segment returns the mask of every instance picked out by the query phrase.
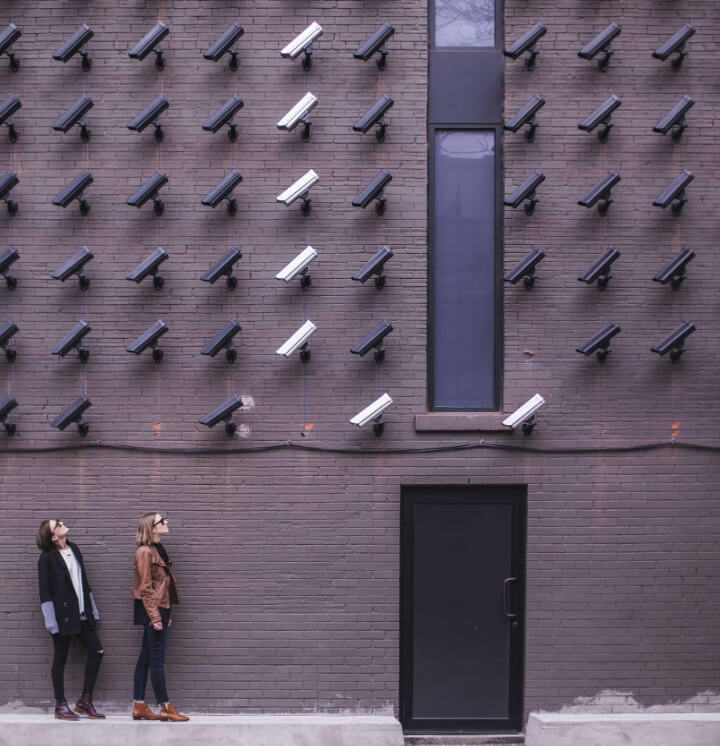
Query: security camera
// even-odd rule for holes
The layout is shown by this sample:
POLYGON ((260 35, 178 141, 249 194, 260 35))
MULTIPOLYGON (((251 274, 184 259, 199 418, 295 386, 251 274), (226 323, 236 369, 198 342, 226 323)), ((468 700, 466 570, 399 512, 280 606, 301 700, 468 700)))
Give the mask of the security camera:
POLYGON ((287 341, 276 350, 276 354, 290 357, 296 350, 300 349, 300 358, 302 362, 309 362, 311 354, 307 346, 309 338, 317 329, 316 325, 308 319, 287 341))
POLYGON ((375 284, 376 288, 380 289, 384 287, 386 283, 384 268, 385 263, 393 256, 393 252, 386 246, 382 246, 370 260, 350 278, 361 283, 365 283, 371 276, 375 277, 375 284))
POLYGON ((373 348, 375 350, 374 357, 375 362, 379 364, 383 362, 385 358, 385 352, 383 346, 383 341, 386 336, 394 330, 392 324, 386 321, 382 321, 361 340, 361 341, 351 348, 351 353, 356 354, 362 357, 373 348))
POLYGON ((303 69, 309 71, 312 66, 312 43, 323 34, 323 29, 318 23, 313 22, 281 50, 281 56, 285 58, 294 59, 304 52, 303 69))
POLYGON ((85 197, 84 191, 89 185, 93 183, 93 176, 87 171, 83 170, 62 189, 52 200, 52 204, 65 208, 77 199, 80 206, 80 212, 84 217, 90 212, 90 204, 85 197))
POLYGON ((16 324, 12 321, 8 321, 0 325, 0 346, 5 352, 8 363, 13 363, 16 358, 16 350, 8 347, 11 339, 19 330, 16 324))
POLYGON ((19 183, 19 179, 15 173, 11 171, 7 171, 0 178, 0 200, 5 201, 8 213, 10 216, 14 216, 17 212, 18 204, 9 197, 10 193, 15 186, 19 183))
POLYGON ((228 135, 229 140, 233 142, 237 139, 237 125, 231 121, 237 112, 243 108, 244 104, 243 100, 233 95, 225 104, 206 120, 202 127, 204 130, 216 133, 223 125, 229 126, 228 135))
POLYGON ((514 430, 521 424, 524 435, 530 435, 536 424, 536 413, 545 403, 544 399, 539 393, 535 395, 501 422, 503 425, 514 430))
POLYGON ((525 53, 529 53, 529 57, 525 61, 525 66, 527 70, 533 70, 539 51, 536 45, 540 38, 546 34, 547 28, 541 23, 536 23, 533 27, 503 51, 504 55, 514 60, 518 58, 525 53))
POLYGON ((59 415, 52 421, 51 426, 63 432, 71 423, 77 423, 78 431, 81 436, 87 435, 89 428, 89 424, 83 420, 83 414, 92 404, 90 400, 87 396, 80 396, 59 415))
POLYGON ((230 59, 229 66, 232 71, 238 70, 238 52, 232 48, 235 43, 244 33, 243 27, 237 24, 232 24, 203 54, 204 58, 215 62, 219 61, 224 54, 230 54, 230 59))
POLYGON ((541 171, 535 170, 508 196, 504 199, 504 205, 509 206, 515 209, 522 203, 528 201, 524 206, 525 214, 532 215, 536 205, 539 200, 536 196, 536 189, 546 178, 541 171))
POLYGON ((168 182, 168 178, 166 174, 162 172, 156 172, 127 200, 127 204, 141 208, 148 200, 152 199, 154 213, 158 216, 162 215, 164 211, 164 202, 159 198, 158 193, 161 188, 168 182))
POLYGON ((597 259, 584 274, 577 279, 590 285, 596 282, 599 290, 604 290, 607 286, 612 276, 610 273, 612 263, 622 254, 614 247, 609 247, 602 256, 597 259))
POLYGON ((686 201, 685 192, 686 187, 694 180, 694 174, 684 169, 659 196, 654 200, 653 205, 664 209, 670 204, 673 215, 679 216, 686 201))
POLYGON ((591 61, 598 53, 603 52, 603 56, 598 62, 598 69, 603 72, 607 71, 612 53, 611 46, 612 42, 621 32, 621 27, 612 21, 607 27, 578 51, 578 56, 591 61))
POLYGON ((302 200, 301 212, 306 216, 310 213, 311 207, 311 199, 309 196, 309 190, 319 179, 318 173, 311 169, 275 198, 277 202, 281 202, 289 206, 298 199, 302 200))
POLYGON ((296 275, 301 275, 301 287, 306 290, 311 284, 311 277, 308 271, 309 266, 312 261, 317 255, 317 251, 311 246, 308 246, 301 252, 282 269, 276 275, 276 279, 282 280, 287 283, 291 281, 296 275))
POLYGON ((222 421, 225 421, 225 432, 228 437, 233 437, 237 428, 236 424, 231 420, 233 412, 243 406, 243 399, 238 395, 234 395, 213 409, 199 420, 200 423, 210 428, 222 421))
POLYGON ((382 419, 383 412, 394 402, 387 392, 381 396, 350 419, 350 423, 360 427, 362 427, 372 421, 374 434, 379 437, 383 434, 384 426, 382 419))
POLYGON ((87 322, 81 320, 52 348, 51 353, 64 358, 71 350, 77 350, 81 363, 86 363, 89 358, 89 350, 83 346, 82 341, 85 336, 90 333, 91 328, 87 322))
POLYGON ((15 409, 18 405, 14 397, 7 395, 0 401, 0 422, 3 426, 8 437, 14 436, 16 432, 16 424, 8 422, 8 418, 11 411, 15 409))
POLYGON ((316 105, 318 100, 311 92, 307 92, 277 123, 277 128, 290 132, 294 130, 298 124, 303 123, 302 139, 306 141, 310 139, 310 132, 311 122, 308 118, 310 112, 316 105))
POLYGON ((353 206, 365 209, 373 199, 376 201, 375 207, 377 215, 383 215, 386 207, 386 199, 384 195, 384 188, 392 179, 391 173, 382 168, 376 175, 358 194, 352 202, 353 206))
POLYGON ((5 124, 8 128, 9 141, 13 143, 17 141, 19 137, 19 130, 10 119, 14 113, 20 109, 22 105, 20 100, 17 96, 11 95, 0 105, 0 125, 5 124))
POLYGON ((242 253, 234 247, 229 249, 225 256, 213 265, 201 276, 201 280, 214 284, 221 276, 225 276, 227 286, 230 290, 234 290, 237 286, 237 280, 232 274, 234 265, 238 260, 242 258, 242 253))
POLYGON ((214 358, 220 351, 224 349, 227 362, 234 363, 237 356, 237 352, 232 346, 233 337, 241 330, 240 324, 236 321, 230 321, 209 341, 200 353, 214 358))
POLYGON ((380 57, 377 61, 377 66, 380 70, 384 70, 386 66, 388 51, 385 47, 386 42, 394 35, 395 31, 394 27, 389 24, 385 23, 368 38, 353 54, 353 58, 366 61, 376 53, 379 53, 380 57))
POLYGON ((504 129, 515 134, 521 128, 527 125, 524 135, 528 142, 533 142, 538 125, 536 119, 536 113, 546 104, 545 99, 539 95, 535 94, 525 106, 516 114, 504 124, 504 129))
POLYGON ((651 351, 663 356, 669 352, 671 361, 676 364, 680 359, 684 351, 684 345, 687 337, 697 329, 694 323, 685 321, 677 329, 666 336, 656 345, 651 348, 651 351))
POLYGON ((8 289, 12 291, 17 287, 17 278, 10 273, 10 268, 13 263, 19 259, 19 253, 15 248, 9 247, 0 253, 0 273, 5 279, 8 289))
POLYGON ((669 283, 673 290, 678 290, 685 278, 685 273, 687 265, 696 255, 694 251, 687 248, 683 248, 680 253, 673 258, 664 268, 653 277, 653 281, 655 281, 665 285, 669 283))
POLYGON ((94 104, 93 99, 86 95, 83 95, 67 110, 57 119, 53 125, 53 130, 66 133, 77 124, 80 126, 80 134, 82 142, 89 142, 91 135, 90 130, 86 122, 81 121, 94 104))
POLYGON ((530 290, 533 286, 536 279, 535 270, 537 265, 545 256, 544 251, 540 248, 535 248, 525 257, 508 273, 504 276, 504 281, 514 285, 522 279, 526 290, 530 290))
POLYGON ((140 133, 147 127, 152 124, 154 127, 154 135, 157 142, 162 142, 164 135, 162 127, 157 121, 158 117, 169 108, 169 103, 163 96, 158 96, 139 113, 127 126, 127 128, 140 133))
POLYGON ((201 280, 214 284, 221 276, 225 276, 228 289, 233 290, 237 287, 237 279, 232 274, 235 263, 242 258, 242 254, 238 248, 233 247, 229 249, 225 256, 213 265, 201 276, 201 280))
POLYGON ((600 363, 604 362, 610 353, 610 340, 621 331, 621 326, 611 322, 589 339, 576 348, 576 351, 586 356, 589 356, 595 353, 596 358, 600 363))
POLYGON ((74 275, 78 277, 80 290, 84 291, 88 289, 90 285, 90 280, 85 274, 84 267, 94 256, 92 252, 86 247, 82 247, 77 253, 57 268, 51 275, 53 279, 57 279, 64 283, 70 277, 74 275))
POLYGON ((152 275, 153 279, 153 285, 156 290, 160 290, 164 284, 164 280, 159 273, 159 267, 169 256, 162 247, 159 247, 134 268, 126 277, 127 280, 140 284, 145 277, 152 275))
POLYGON ((683 60, 687 56, 686 45, 687 41, 695 34, 695 30, 690 24, 685 24, 666 41, 652 53, 652 57, 664 61, 672 54, 678 54, 671 62, 672 69, 677 72, 681 67, 683 60))
POLYGON ((622 178, 613 171, 609 171, 607 175, 600 180, 578 203, 580 205, 590 209, 598 202, 598 214, 605 215, 608 213, 609 207, 613 201, 612 196, 612 190, 622 178))
POLYGON ((91 60, 88 51, 82 47, 94 36, 93 32, 88 25, 84 24, 53 54, 53 59, 66 63, 78 52, 81 56, 81 65, 83 70, 89 71, 91 67, 91 60))
POLYGON ((19 71, 20 63, 15 54, 10 51, 10 48, 13 44, 21 35, 21 29, 11 22, 4 31, 0 35, 0 56, 7 53, 10 63, 10 71, 15 72, 19 71))
POLYGON ((129 53, 129 57, 138 60, 142 60, 152 52, 156 53, 156 66, 158 70, 164 69, 164 63, 163 52, 158 46, 161 41, 169 34, 169 29, 167 25, 161 21, 158 22, 138 43, 129 53))
POLYGON ((162 320, 158 320, 148 329, 138 337, 126 348, 127 352, 139 355, 148 348, 152 348, 152 356, 155 363, 160 363, 163 358, 163 352, 158 346, 158 340, 170 329, 162 320))
POLYGON ((242 182, 243 178, 239 171, 233 170, 208 193, 202 201, 203 205, 214 208, 224 200, 228 202, 227 208, 228 214, 232 216, 236 214, 237 210, 237 200, 231 196, 236 186, 242 182))
POLYGON ((612 113, 621 106, 622 102, 617 96, 611 95, 608 99, 583 120, 578 126, 578 128, 587 132, 592 132, 598 125, 602 125, 602 129, 598 133, 598 139, 602 142, 607 142, 611 128, 614 126, 611 121, 612 113))
POLYGON ((377 142, 384 142, 387 125, 383 118, 386 112, 392 107, 394 103, 393 99, 383 94, 374 105, 364 113, 362 117, 356 121, 353 126, 353 130, 358 132, 365 133, 372 127, 377 126, 378 128, 375 133, 377 142))
POLYGON ((681 99, 670 111, 663 116, 653 128, 654 132, 665 135, 668 131, 672 129, 671 136, 674 142, 679 142, 683 133, 687 126, 686 117, 687 112, 695 103, 693 99, 685 95, 681 99))

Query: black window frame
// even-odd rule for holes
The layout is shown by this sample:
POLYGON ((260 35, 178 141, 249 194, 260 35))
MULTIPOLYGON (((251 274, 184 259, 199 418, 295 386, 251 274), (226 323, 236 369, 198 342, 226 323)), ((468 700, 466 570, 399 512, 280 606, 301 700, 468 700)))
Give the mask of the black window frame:
POLYGON ((503 344, 504 336, 503 271, 504 217, 503 190, 504 186, 502 154, 504 125, 458 124, 428 124, 428 171, 427 194, 428 216, 427 297, 428 316, 426 348, 428 352, 426 356, 428 369, 427 386, 427 409, 431 412, 502 412, 503 400, 503 344), (435 222, 433 192, 435 181, 435 135, 437 131, 461 131, 493 131, 495 138, 495 295, 494 313, 495 317, 494 332, 494 368, 493 373, 494 395, 492 408, 460 408, 436 406, 433 400, 435 369, 434 360, 432 353, 434 307, 433 294, 433 260, 435 249, 435 222))
POLYGON ((504 40, 504 0, 495 0, 494 5, 495 12, 494 19, 494 45, 485 47, 459 46, 454 47, 450 46, 437 47, 435 41, 435 0, 429 0, 428 5, 428 20, 429 42, 429 49, 434 50, 477 50, 502 48, 504 40))

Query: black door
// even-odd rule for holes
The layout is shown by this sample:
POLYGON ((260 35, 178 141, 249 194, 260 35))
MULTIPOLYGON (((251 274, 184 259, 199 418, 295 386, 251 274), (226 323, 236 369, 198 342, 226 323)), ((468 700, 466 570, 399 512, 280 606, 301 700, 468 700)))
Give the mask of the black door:
POLYGON ((402 500, 401 545, 401 720, 407 732, 483 732, 522 730, 524 571, 526 492, 524 487, 433 486, 403 488, 402 500))

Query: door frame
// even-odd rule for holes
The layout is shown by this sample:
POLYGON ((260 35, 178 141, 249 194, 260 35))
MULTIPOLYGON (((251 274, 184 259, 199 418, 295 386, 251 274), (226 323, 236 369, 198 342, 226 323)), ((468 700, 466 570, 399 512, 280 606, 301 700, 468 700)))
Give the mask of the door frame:
POLYGON ((404 732, 411 734, 506 733, 522 733, 524 717, 524 671, 527 518, 527 484, 453 484, 434 485, 407 484, 401 486, 400 547, 400 652, 399 704, 400 718, 404 732), (511 559, 512 575, 519 578, 513 597, 513 612, 519 615, 520 626, 510 647, 509 674, 510 687, 509 698, 509 717, 501 722, 492 719, 452 720, 429 720, 415 721, 412 716, 412 615, 413 597, 411 584, 414 550, 411 522, 413 505, 424 502, 439 503, 436 496, 439 491, 444 492, 442 500, 451 503, 467 503, 500 502, 512 505, 511 532, 511 559))

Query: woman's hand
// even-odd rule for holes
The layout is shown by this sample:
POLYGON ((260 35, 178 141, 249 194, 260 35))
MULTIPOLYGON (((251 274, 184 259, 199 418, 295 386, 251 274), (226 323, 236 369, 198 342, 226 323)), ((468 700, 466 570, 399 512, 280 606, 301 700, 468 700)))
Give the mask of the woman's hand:
POLYGON ((157 631, 162 631, 163 628, 162 621, 158 622, 152 623, 152 628, 157 631))

